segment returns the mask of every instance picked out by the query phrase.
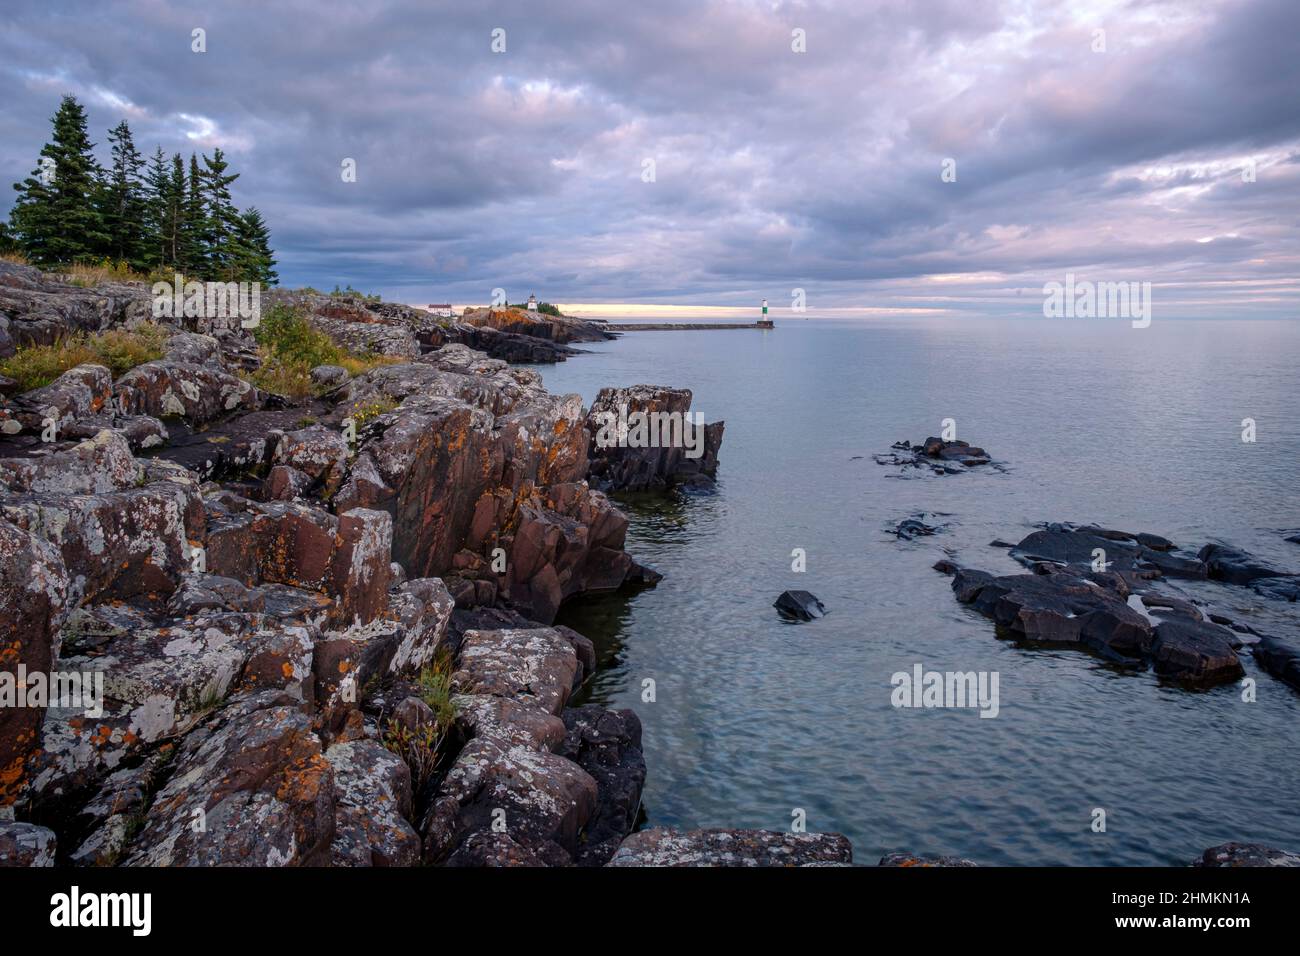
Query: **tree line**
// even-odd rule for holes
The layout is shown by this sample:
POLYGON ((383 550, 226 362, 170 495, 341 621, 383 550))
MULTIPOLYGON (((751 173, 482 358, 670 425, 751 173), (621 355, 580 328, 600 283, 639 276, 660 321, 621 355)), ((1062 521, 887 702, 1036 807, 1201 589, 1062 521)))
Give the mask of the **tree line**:
POLYGON ((88 136, 86 112, 73 96, 64 96, 53 120, 52 140, 43 147, 37 167, 23 182, 13 184, 18 194, 7 228, 0 223, 0 244, 14 247, 35 265, 50 266, 113 260, 141 272, 181 272, 186 278, 207 281, 258 281, 272 285, 278 280, 267 224, 255 206, 239 212, 232 199, 230 187, 240 174, 229 172, 229 164, 219 147, 211 156, 190 154, 187 167, 179 152, 168 159, 159 146, 147 162, 137 150, 128 124, 123 120, 107 134, 112 156, 107 168, 98 163, 88 136))

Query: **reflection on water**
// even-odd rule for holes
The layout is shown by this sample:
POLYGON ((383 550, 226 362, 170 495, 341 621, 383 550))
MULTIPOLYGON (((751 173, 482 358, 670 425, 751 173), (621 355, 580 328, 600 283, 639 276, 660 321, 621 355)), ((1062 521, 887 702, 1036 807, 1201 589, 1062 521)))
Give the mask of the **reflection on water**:
MULTIPOLYGON (((707 421, 726 419, 719 487, 713 495, 635 496, 619 501, 631 519, 627 550, 666 576, 655 589, 571 604, 560 619, 594 640, 603 667, 579 698, 636 710, 645 725, 648 821, 655 825, 788 827, 793 808, 806 810, 810 829, 844 831, 865 864, 894 849, 963 855, 985 864, 1180 865, 1219 841, 1245 839, 1300 850, 1295 794, 1300 790, 1300 695, 1243 660, 1259 696, 1248 704, 1235 684, 1195 693, 1079 652, 999 640, 990 623, 954 600, 948 579, 931 568, 940 556, 1002 574, 1019 568, 991 540, 1020 538, 1042 520, 1069 520, 1166 535, 1188 550, 1218 538, 1293 569, 1300 568, 1300 548, 1276 532, 1300 526, 1296 463, 1300 458, 1300 335, 1290 323, 1164 322, 1136 332, 1123 323, 946 321, 846 323, 815 320, 759 331, 633 333, 542 372, 552 392, 579 392, 589 404, 599 387, 651 383, 690 387, 707 421), (1009 463, 1010 472, 900 481, 869 458, 899 439, 921 440, 955 417, 959 435, 1009 463), (990 721, 968 710, 894 710, 889 676, 919 664, 930 670, 998 671, 1002 710, 990 721), (828 605, 828 617, 799 627, 782 623, 771 603, 785 588, 809 589, 828 605), (941 534, 905 543, 883 529, 915 512, 946 513, 941 534), (1259 442, 1242 444, 1239 423, 1247 416, 1259 422, 1259 442), (791 573, 791 550, 807 550, 807 573, 791 573), (1091 832, 1093 809, 1107 810, 1107 833, 1091 832), (655 682, 655 702, 640 700, 644 680, 655 682)), ((1217 584, 1178 582, 1183 595, 1219 604, 1265 632, 1300 637, 1296 607, 1217 584)))

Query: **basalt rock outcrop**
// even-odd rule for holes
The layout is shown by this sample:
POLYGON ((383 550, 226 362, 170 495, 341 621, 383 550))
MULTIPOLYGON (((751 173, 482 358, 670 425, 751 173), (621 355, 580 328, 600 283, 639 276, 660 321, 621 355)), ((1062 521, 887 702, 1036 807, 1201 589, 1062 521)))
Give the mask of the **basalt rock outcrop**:
POLYGON ((477 328, 487 328, 561 344, 576 342, 595 342, 614 338, 600 324, 570 317, 557 316, 516 308, 470 308, 463 313, 460 320, 461 324, 477 328))
POLYGON ((67 277, 45 273, 33 267, 0 260, 0 359, 12 355, 17 348, 30 345, 52 345, 76 333, 100 331, 112 327, 131 326, 148 320, 151 313, 151 298, 148 287, 141 283, 106 283, 88 289, 74 284, 67 277))
POLYGON ((726 423, 705 424, 691 413, 692 391, 645 384, 626 388, 603 388, 594 400, 585 423, 591 439, 591 462, 589 477, 596 486, 607 491, 641 491, 662 490, 670 487, 707 488, 714 484, 718 466, 718 455, 726 423))
POLYGON ((939 475, 961 474, 981 466, 988 466, 995 470, 1001 470, 1001 466, 983 449, 959 440, 946 441, 939 438, 931 437, 915 445, 906 440, 895 443, 889 453, 872 456, 877 464, 895 466, 899 469, 896 475, 909 477, 927 472, 939 475))
POLYGON ((461 344, 512 364, 552 364, 564 361, 572 355, 580 354, 580 350, 552 340, 493 327, 469 325, 462 322, 454 322, 444 328, 431 333, 424 339, 424 345, 436 348, 448 344, 461 344))
MULTIPOLYGON (((953 576, 955 597, 992 620, 1006 636, 1031 642, 1085 647, 1117 663, 1152 667, 1158 674, 1187 684, 1210 685, 1236 680, 1245 673, 1237 652, 1247 641, 1240 632, 1208 619, 1192 602, 1150 590, 1151 583, 1165 578, 1205 579, 1208 571, 1200 559, 1183 556, 1172 542, 1155 534, 1122 532, 1093 526, 1051 524, 1029 535, 1011 548, 1010 555, 1028 567, 1031 573, 997 576, 944 560, 934 567, 953 576)), ((1289 666, 1278 651, 1278 668, 1289 666)))
POLYGON ((313 325, 353 352, 413 358, 449 345, 463 345, 512 364, 548 364, 562 361, 580 351, 568 343, 601 341, 612 337, 599 324, 578 319, 553 317, 518 309, 469 309, 458 319, 442 318, 422 309, 395 303, 379 302, 358 293, 323 294, 309 290, 275 290, 265 294, 264 303, 280 303, 305 310, 313 325))
MULTIPOLYGON (((537 375, 457 344, 434 345, 446 326, 425 312, 348 296, 275 292, 343 345, 403 359, 358 376, 317 368, 320 396, 297 401, 263 392, 245 380, 261 359, 249 330, 190 319, 164 323, 163 357, 117 375, 99 365, 79 365, 39 390, 0 389, 0 595, 9 611, 0 627, 0 666, 5 674, 77 674, 89 694, 0 709, 0 859, 21 864, 134 865, 603 865, 636 823, 645 771, 635 714, 567 704, 596 665, 592 643, 568 628, 547 626, 569 598, 658 579, 623 551, 628 519, 588 481, 590 438, 579 398, 547 394, 537 375), (482 627, 450 627, 457 614, 479 614, 482 627), (435 706, 439 680, 449 681, 451 700, 435 706)), ((148 319, 148 290, 132 284, 85 291, 24 267, 0 266, 7 339, 25 346, 148 319)), ((560 347, 589 333, 549 321, 536 328, 475 327, 488 335, 529 335, 560 347)))

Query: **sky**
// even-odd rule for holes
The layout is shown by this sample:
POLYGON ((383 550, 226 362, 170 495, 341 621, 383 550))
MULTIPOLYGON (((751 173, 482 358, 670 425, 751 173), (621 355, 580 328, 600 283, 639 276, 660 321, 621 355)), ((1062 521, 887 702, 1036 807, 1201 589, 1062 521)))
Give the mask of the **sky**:
MULTIPOLYGON (((1048 281, 1150 282, 1157 317, 1300 318, 1300 0, 1088 0, 851 0, 825 3, 565 0, 561 2, 226 2, 217 3, 5 1, 0 43, 0 178, 16 183, 32 171, 62 93, 84 103, 98 150, 107 158, 106 130, 126 118, 143 153, 224 150, 239 173, 233 197, 267 216, 284 285, 349 286, 408 303, 486 304, 499 287, 511 302, 528 298, 626 311, 753 309, 765 297, 779 315, 801 297, 814 314, 1040 315, 1048 281)), ((14 195, 4 188, 0 211, 6 217, 14 195)))

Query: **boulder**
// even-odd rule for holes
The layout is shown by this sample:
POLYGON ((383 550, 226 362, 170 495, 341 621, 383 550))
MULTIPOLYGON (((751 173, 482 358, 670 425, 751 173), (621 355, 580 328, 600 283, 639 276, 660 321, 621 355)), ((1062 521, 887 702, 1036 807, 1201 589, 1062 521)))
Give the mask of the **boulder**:
POLYGON ((1233 633, 1212 623, 1187 619, 1172 619, 1163 621, 1156 625, 1149 653, 1155 669, 1161 675, 1184 681, 1203 684, 1214 684, 1237 680, 1245 674, 1233 646, 1240 646, 1240 641, 1235 639, 1233 633))
MULTIPOLYGON (((72 580, 71 599, 76 602, 142 597, 153 602, 166 602, 180 577, 191 565, 191 541, 203 540, 204 514, 196 480, 182 470, 178 474, 163 463, 149 463, 140 486, 92 494, 71 494, 48 492, 15 494, 0 499, 0 517, 56 545, 72 580)), ((96 477, 69 478, 73 481, 113 482, 104 472, 95 472, 96 477)))
POLYGON ((123 414, 145 414, 161 419, 182 419, 191 426, 200 426, 240 412, 247 412, 260 408, 264 397, 251 384, 215 366, 166 359, 144 363, 126 372, 112 387, 115 403, 123 414))
POLYGON ((809 592, 802 590, 789 590, 782 593, 773 604, 784 619, 805 622, 824 616, 825 608, 821 601, 809 592))
POLYGON ((346 369, 340 366, 332 365, 321 365, 312 368, 309 374, 312 383, 317 389, 328 390, 344 386, 350 379, 350 375, 346 369))
POLYGON ((188 617, 208 611, 232 611, 255 612, 264 610, 266 604, 265 593, 259 589, 250 588, 235 579, 207 573, 184 574, 177 588, 169 599, 168 610, 171 615, 178 618, 188 617))
POLYGON ((221 368, 221 350, 219 341, 211 335, 182 331, 174 334, 167 340, 164 353, 164 360, 195 365, 211 365, 221 368))
POLYGON ((673 828, 650 828, 633 833, 624 840, 608 865, 618 867, 788 867, 848 865, 852 862, 852 848, 847 838, 835 833, 797 834, 766 830, 680 830, 673 828))
POLYGON ((55 862, 56 836, 52 830, 31 823, 0 820, 0 867, 53 867, 55 862))
POLYGON ((613 711, 592 703, 581 707, 564 710, 562 716, 566 731, 564 740, 557 753, 579 765, 590 774, 597 784, 597 806, 595 814, 586 825, 582 845, 574 861, 582 866, 604 866, 635 826, 646 775, 646 766, 641 747, 641 723, 633 711, 625 709, 613 711))
POLYGON ((503 832, 546 865, 570 865, 581 851, 581 833, 596 812, 598 785, 586 771, 561 756, 488 737, 477 737, 466 745, 444 780, 423 823, 425 863, 448 862, 464 839, 476 832, 503 832))
POLYGON ((374 740, 359 740, 330 746, 324 757, 333 770, 335 794, 335 833, 331 849, 331 860, 334 866, 414 866, 420 861, 421 839, 409 821, 412 812, 411 775, 406 763, 374 740))
POLYGON ((714 483, 724 423, 694 424, 690 410, 692 395, 691 390, 638 384, 629 388, 604 388, 598 393, 586 418, 586 428, 591 437, 589 480, 603 491, 636 491, 659 490, 679 484, 701 485, 714 483))
POLYGON ((151 318, 152 300, 149 287, 142 283, 102 282, 89 289, 68 283, 67 277, 44 272, 34 267, 0 260, 0 315, 6 316, 4 334, 0 338, 0 355, 6 351, 5 339, 9 339, 9 346, 52 345, 78 333, 99 331, 114 325, 135 325, 151 318))
POLYGON ((1205 564, 1209 578, 1239 585, 1249 585, 1261 578, 1284 577, 1285 573, 1258 559, 1242 551, 1225 546, 1211 543, 1204 546, 1197 556, 1205 564))
POLYGON ((133 487, 143 480, 144 470, 134 457, 130 446, 124 436, 115 431, 101 430, 94 437, 76 444, 55 446, 50 453, 24 458, 0 458, 0 487, 7 487, 9 492, 75 495, 90 495, 133 487))
POLYGON ((205 719, 229 695, 240 690, 274 690, 301 704, 311 702, 314 630, 252 614, 220 612, 183 621, 169 620, 158 623, 136 610, 102 605, 76 611, 64 629, 63 670, 102 675, 103 703, 96 715, 84 708, 51 708, 42 725, 39 756, 32 761, 32 788, 43 795, 61 795, 96 782, 152 746, 185 734, 205 719))
POLYGON ((1263 636, 1251 649, 1254 659, 1266 672, 1300 691, 1300 648, 1268 636, 1263 636))
POLYGON ((552 628, 538 628, 529 630, 467 631, 461 644, 458 666, 452 677, 453 686, 462 693, 497 696, 528 704, 554 716, 560 714, 580 675, 578 659, 574 647, 552 628))
POLYGON ((75 421, 112 409, 112 374, 106 367, 93 364, 83 364, 64 372, 50 384, 25 393, 15 399, 16 418, 28 431, 41 432, 47 419, 57 420, 62 428, 64 421, 75 421))
POLYGON ((1139 543, 1136 538, 1125 533, 1093 528, 1076 529, 1065 525, 1054 525, 1031 534, 1018 543, 1011 553, 1013 557, 1025 564, 1046 561, 1077 567, 1092 567, 1098 551, 1104 552, 1100 557, 1109 569, 1124 575, 1132 580, 1160 577, 1199 579, 1206 577, 1206 567, 1200 560, 1175 554, 1166 549, 1153 549, 1139 543))
POLYGON ((989 466, 1001 470, 984 450, 963 441, 946 441, 939 438, 931 437, 915 445, 908 441, 895 442, 890 453, 873 456, 877 464, 900 467, 900 476, 906 476, 914 470, 941 475, 961 474, 979 466, 989 466))
POLYGON ((564 743, 568 731, 564 720, 532 703, 484 694, 455 694, 453 698, 456 728, 463 739, 490 738, 506 744, 524 746, 537 750, 558 751, 564 743))
POLYGON ((364 700, 366 687, 390 674, 413 674, 433 660, 445 636, 452 609, 452 601, 444 586, 436 580, 418 579, 382 595, 388 603, 383 612, 367 623, 328 630, 316 641, 314 652, 315 698, 319 706, 327 712, 326 723, 335 729, 346 711, 356 709, 364 700))
POLYGON ((1141 657, 1149 651, 1152 638, 1151 624, 1146 617, 1129 606, 1102 576, 1101 581, 1067 572, 1013 575, 999 577, 963 569, 954 574, 953 588, 958 598, 1019 638, 1035 642, 1082 645, 1115 660, 1141 657))
POLYGON ((294 703, 271 691, 229 705, 200 729, 190 733, 179 746, 172 776, 154 798, 125 863, 135 866, 288 866, 329 864, 335 834, 336 808, 334 773, 308 720, 294 703))
POLYGON ((254 502, 226 493, 207 498, 208 525, 206 568, 211 572, 240 581, 247 586, 274 583, 323 592, 333 598, 332 617, 340 625, 367 624, 386 607, 391 571, 392 521, 386 512, 355 508, 335 516, 303 502, 254 502))
POLYGON ((342 482, 346 471, 350 450, 347 441, 340 430, 315 425, 307 428, 281 434, 275 443, 271 461, 277 465, 286 465, 306 475, 313 481, 321 484, 326 495, 332 494, 342 482))
POLYGON ((402 627, 402 635, 394 652, 389 668, 395 673, 414 673, 433 661, 446 636, 454 605, 452 598, 445 584, 438 578, 423 578, 406 582, 396 587, 389 595, 386 616, 399 622, 402 627))

